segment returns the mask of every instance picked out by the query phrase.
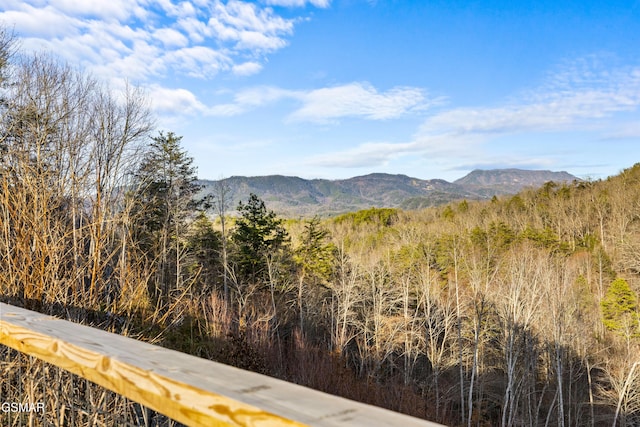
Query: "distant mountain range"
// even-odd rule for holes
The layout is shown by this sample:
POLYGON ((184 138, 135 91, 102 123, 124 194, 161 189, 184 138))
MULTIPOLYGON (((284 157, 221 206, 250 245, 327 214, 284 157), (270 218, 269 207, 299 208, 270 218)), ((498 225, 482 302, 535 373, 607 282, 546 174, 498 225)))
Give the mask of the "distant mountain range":
POLYGON ((229 212, 234 212, 240 200, 246 201, 252 192, 264 200, 268 208, 281 215, 292 217, 317 215, 326 216, 373 207, 397 207, 403 209, 416 209, 443 204, 455 200, 465 199, 472 200, 488 199, 495 195, 514 194, 527 187, 538 187, 549 181, 560 182, 570 182, 580 179, 566 172, 511 169, 497 169, 495 170, 475 170, 452 183, 441 179, 424 180, 403 175, 396 175, 377 173, 340 180, 313 179, 307 180, 302 178, 277 175, 254 177, 235 176, 218 181, 202 180, 198 182, 203 186, 202 194, 215 194, 216 184, 220 182, 228 187, 229 212))

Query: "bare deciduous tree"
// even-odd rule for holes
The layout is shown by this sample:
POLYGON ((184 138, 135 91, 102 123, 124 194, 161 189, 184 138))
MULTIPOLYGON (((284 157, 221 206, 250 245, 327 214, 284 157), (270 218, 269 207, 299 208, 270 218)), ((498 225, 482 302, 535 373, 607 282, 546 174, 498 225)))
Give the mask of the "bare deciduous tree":
POLYGON ((114 303, 122 287, 118 281, 128 275, 118 275, 117 270, 130 270, 127 258, 121 255, 127 251, 122 220, 129 220, 123 197, 127 174, 134 161, 136 143, 144 137, 150 128, 149 114, 142 94, 131 90, 116 100, 115 93, 99 85, 96 81, 44 54, 23 58, 13 65, 1 121, 0 143, 5 151, 2 161, 2 192, 0 207, 2 220, 3 266, 6 273, 2 282, 4 293, 35 301, 88 306, 114 303))

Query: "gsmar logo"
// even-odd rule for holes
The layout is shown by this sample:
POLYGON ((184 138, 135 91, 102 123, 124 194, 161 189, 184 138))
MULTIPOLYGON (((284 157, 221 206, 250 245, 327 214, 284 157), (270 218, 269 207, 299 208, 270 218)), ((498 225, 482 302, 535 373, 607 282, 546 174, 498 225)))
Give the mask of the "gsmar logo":
POLYGON ((44 413, 45 409, 45 402, 23 402, 25 403, 17 402, 3 402, 0 406, 0 410, 4 413, 16 413, 31 412, 44 413))

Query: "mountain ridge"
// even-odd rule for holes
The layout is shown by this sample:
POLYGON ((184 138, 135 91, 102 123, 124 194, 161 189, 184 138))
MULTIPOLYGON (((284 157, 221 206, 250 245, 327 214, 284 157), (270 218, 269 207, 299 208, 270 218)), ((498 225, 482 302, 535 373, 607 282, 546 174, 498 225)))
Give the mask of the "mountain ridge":
POLYGON ((264 200, 268 208, 283 216, 329 216, 374 207, 386 207, 408 209, 418 209, 442 204, 461 199, 477 200, 488 199, 495 195, 514 194, 527 187, 538 187, 549 181, 560 182, 570 182, 580 179, 564 171, 558 172, 546 170, 527 170, 510 168, 506 169, 480 170, 476 169, 463 177, 452 182, 441 179, 419 179, 402 174, 374 173, 343 179, 332 180, 324 179, 306 179, 295 176, 278 175, 256 176, 233 176, 219 180, 198 180, 202 186, 201 195, 215 194, 215 188, 222 183, 228 188, 229 212, 234 211, 239 201, 248 199, 250 193, 254 193, 264 200))

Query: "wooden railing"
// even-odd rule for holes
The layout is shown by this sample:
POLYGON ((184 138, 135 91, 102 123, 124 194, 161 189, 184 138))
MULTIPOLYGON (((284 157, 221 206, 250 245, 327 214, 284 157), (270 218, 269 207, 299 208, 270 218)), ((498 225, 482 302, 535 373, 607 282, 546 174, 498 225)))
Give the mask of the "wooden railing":
POLYGON ((433 423, 331 395, 269 377, 149 344, 122 336, 9 305, 0 303, 0 344, 4 345, 54 365, 128 398, 188 426, 425 426, 438 426, 433 423))

